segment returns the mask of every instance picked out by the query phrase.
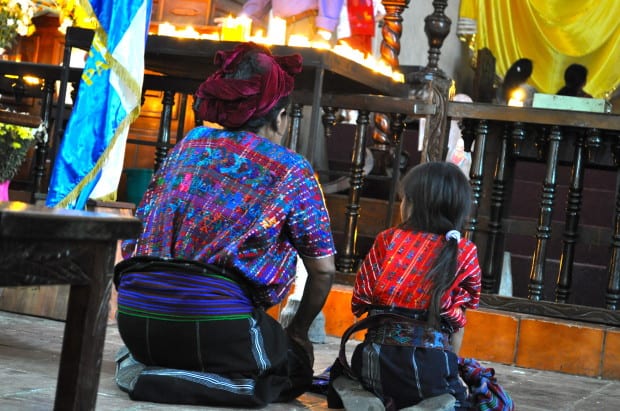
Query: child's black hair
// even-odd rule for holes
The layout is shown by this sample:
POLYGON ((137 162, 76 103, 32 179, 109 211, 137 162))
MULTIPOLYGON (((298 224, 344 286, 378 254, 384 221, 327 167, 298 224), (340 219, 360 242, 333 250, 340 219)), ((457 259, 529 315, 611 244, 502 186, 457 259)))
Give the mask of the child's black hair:
POLYGON ((429 314, 429 324, 438 328, 440 322, 441 297, 451 285, 455 278, 457 266, 458 240, 445 238, 446 233, 452 229, 461 232, 464 224, 469 215, 473 198, 470 183, 462 171, 454 164, 447 162, 427 162, 414 167, 402 178, 400 188, 402 198, 406 200, 410 208, 410 212, 407 218, 402 223, 400 227, 411 230, 432 233, 442 236, 445 242, 426 277, 431 280, 433 284, 429 314))

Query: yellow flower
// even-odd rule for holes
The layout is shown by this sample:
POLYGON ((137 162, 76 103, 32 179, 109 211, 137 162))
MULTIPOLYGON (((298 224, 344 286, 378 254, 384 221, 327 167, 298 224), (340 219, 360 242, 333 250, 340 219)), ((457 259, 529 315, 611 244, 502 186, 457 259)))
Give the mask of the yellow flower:
POLYGON ((35 135, 38 130, 26 127, 18 126, 12 124, 0 123, 0 182, 10 180, 18 172, 19 168, 25 159, 28 151, 34 145, 35 139, 35 135))
POLYGON ((17 36, 26 36, 32 34, 35 28, 32 22, 36 8, 34 2, 29 0, 0 0, 0 48, 9 48, 14 44, 17 36))

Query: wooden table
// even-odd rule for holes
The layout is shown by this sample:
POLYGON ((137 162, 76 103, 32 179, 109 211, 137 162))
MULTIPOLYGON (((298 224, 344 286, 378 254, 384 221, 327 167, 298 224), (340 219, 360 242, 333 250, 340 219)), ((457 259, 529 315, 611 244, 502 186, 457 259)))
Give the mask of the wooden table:
POLYGON ((119 239, 136 237, 142 226, 136 217, 111 214, 39 207, 20 202, 0 202, 0 287, 15 286, 64 284, 71 284, 58 376, 55 405, 55 410, 95 410, 102 354, 104 344, 115 254, 119 239))

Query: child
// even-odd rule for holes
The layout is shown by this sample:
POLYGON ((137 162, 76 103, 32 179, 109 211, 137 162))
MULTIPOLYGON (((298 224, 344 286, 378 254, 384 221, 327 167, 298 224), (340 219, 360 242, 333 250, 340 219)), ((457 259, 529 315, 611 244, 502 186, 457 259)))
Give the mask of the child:
POLYGON ((456 398, 455 409, 467 409, 466 388, 459 378, 458 353, 466 321, 465 308, 478 308, 481 284, 480 270, 476 247, 472 242, 460 238, 460 233, 470 210, 472 195, 468 180, 456 165, 446 162, 430 162, 415 166, 402 179, 401 225, 379 233, 357 275, 352 300, 352 312, 357 316, 367 313, 371 321, 364 341, 355 348, 350 368, 364 388, 379 397, 388 408, 401 409, 418 403, 427 398, 449 393, 456 398), (374 315, 384 320, 371 322, 374 315), (404 316, 394 321, 394 313, 404 316))

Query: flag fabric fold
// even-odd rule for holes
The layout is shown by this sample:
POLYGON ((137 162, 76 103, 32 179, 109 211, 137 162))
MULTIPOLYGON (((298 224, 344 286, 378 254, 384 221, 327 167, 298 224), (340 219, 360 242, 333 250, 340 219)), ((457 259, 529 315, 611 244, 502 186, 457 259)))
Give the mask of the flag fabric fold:
POLYGON ((81 78, 76 100, 56 157, 46 200, 47 206, 67 208, 84 209, 88 198, 108 197, 116 192, 122 171, 126 141, 130 123, 139 116, 144 69, 144 53, 151 10, 151 0, 77 0, 78 5, 86 10, 88 15, 96 17, 98 23, 81 78))

